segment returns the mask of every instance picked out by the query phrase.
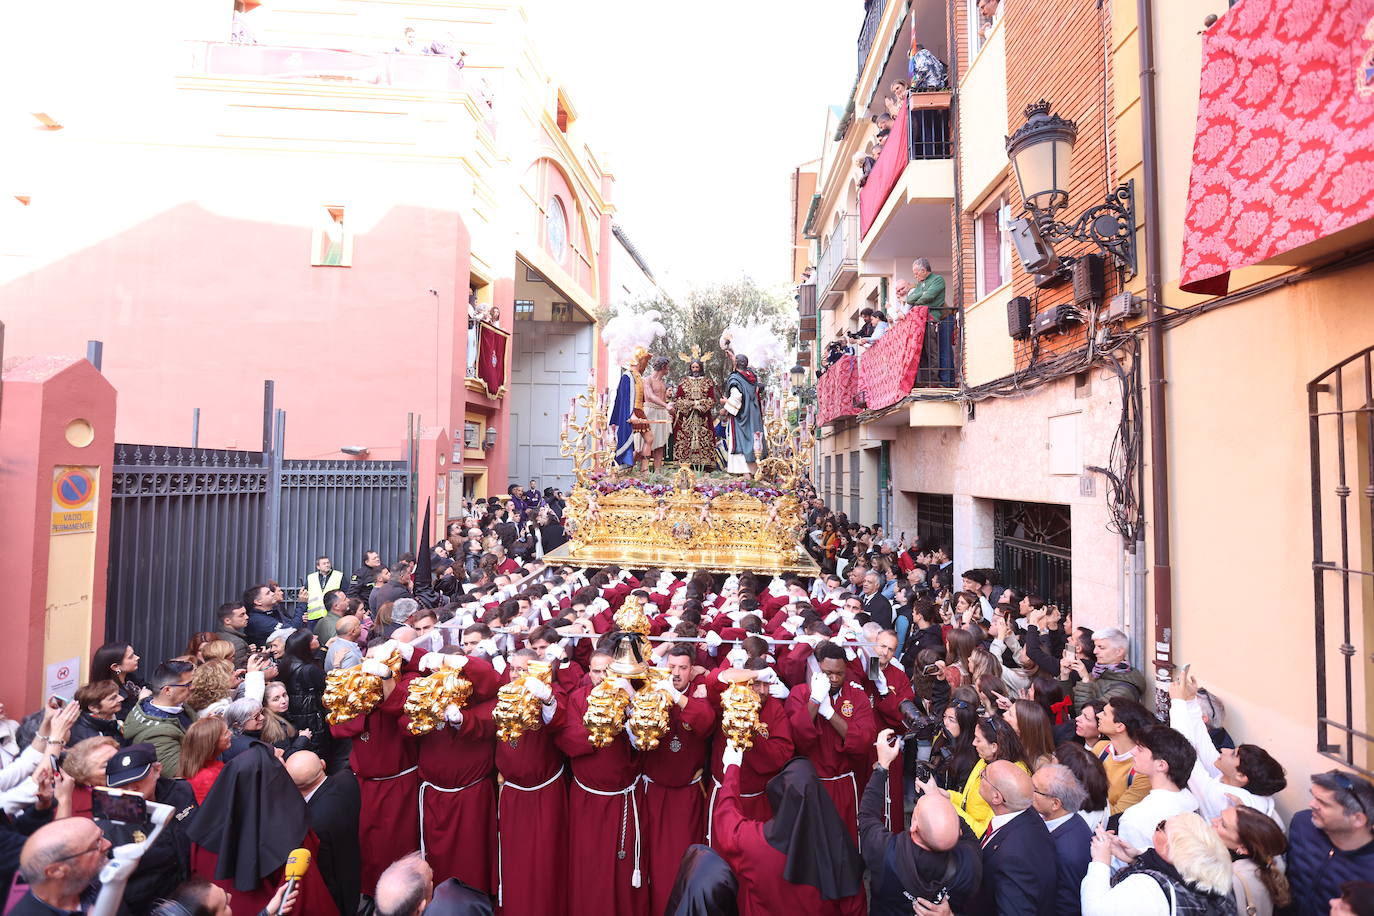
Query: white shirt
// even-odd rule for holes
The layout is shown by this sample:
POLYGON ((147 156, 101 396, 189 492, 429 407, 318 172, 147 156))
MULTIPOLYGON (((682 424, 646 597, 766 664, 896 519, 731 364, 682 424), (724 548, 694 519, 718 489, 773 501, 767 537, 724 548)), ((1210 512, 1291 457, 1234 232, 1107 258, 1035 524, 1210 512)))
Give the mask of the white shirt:
POLYGON ((1214 764, 1220 756, 1208 732, 1197 700, 1172 699, 1170 710, 1170 726, 1185 736, 1196 751, 1196 761, 1189 780, 1189 791, 1197 797, 1199 814, 1210 821, 1232 804, 1226 795, 1234 796, 1240 803, 1253 808, 1268 816, 1286 833, 1286 826, 1278 814, 1273 798, 1252 793, 1242 787, 1228 785, 1222 782, 1222 773, 1214 764))
POLYGON ((985 838, 1000 828, 1023 812, 1009 812, 1004 814, 994 815, 990 823, 988 831, 985 834, 985 838))
POLYGON ((1139 802, 1124 811, 1119 820, 1117 834, 1127 844, 1141 851, 1152 847, 1155 828, 1160 821, 1181 813, 1196 811, 1198 807, 1197 801, 1189 791, 1174 791, 1162 788, 1154 788, 1139 802))
POLYGON ((1073 813, 1046 821, 1046 828, 1052 833, 1071 818, 1075 816, 1073 813))
POLYGON ((1158 882, 1146 875, 1136 874, 1129 876, 1113 887, 1110 883, 1111 871, 1106 864, 1093 861, 1089 865, 1081 885, 1080 896, 1082 916, 1170 916, 1170 904, 1158 882))

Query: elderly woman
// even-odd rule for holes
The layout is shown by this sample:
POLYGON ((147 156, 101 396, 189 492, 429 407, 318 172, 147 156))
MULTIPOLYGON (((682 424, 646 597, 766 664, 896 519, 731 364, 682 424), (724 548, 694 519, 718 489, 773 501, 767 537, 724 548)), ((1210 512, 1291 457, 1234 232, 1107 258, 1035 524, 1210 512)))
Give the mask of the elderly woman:
POLYGON ((1099 827, 1092 844, 1092 859, 1081 886, 1082 916, 1120 916, 1124 913, 1159 916, 1185 912, 1199 916, 1230 916, 1236 912, 1232 897, 1232 858, 1220 837, 1199 815, 1188 811, 1162 821, 1155 831, 1153 847, 1142 852, 1129 847, 1099 827), (1109 864, 1113 855, 1129 864, 1113 875, 1109 864))
POLYGON ((122 727, 118 717, 122 707, 123 696, 117 683, 112 680, 99 680, 83 686, 76 691, 74 701, 81 709, 79 717, 72 727, 69 740, 73 744, 90 737, 103 736, 113 738, 123 744, 122 727))

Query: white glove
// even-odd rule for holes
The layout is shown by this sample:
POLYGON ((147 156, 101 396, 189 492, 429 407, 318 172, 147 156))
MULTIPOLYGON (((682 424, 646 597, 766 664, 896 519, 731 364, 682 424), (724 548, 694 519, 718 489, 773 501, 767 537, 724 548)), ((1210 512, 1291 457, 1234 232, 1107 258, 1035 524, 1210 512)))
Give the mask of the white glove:
POLYGON ((561 643, 552 643, 547 646, 544 653, 545 660, 551 662, 558 662, 566 659, 566 651, 561 643))
POLYGON ((723 640, 720 634, 714 630, 710 630, 705 637, 705 644, 709 649, 714 650, 722 644, 723 640))
POLYGON ((743 666, 748 660, 748 654, 742 647, 738 645, 727 653, 726 657, 732 667, 739 668, 743 666))
POLYGON ((821 703, 823 698, 828 698, 830 690, 830 683, 829 678, 824 674, 819 672, 813 675, 809 683, 810 697, 813 702, 821 703))
POLYGON ((498 655, 490 659, 490 662, 495 672, 499 675, 505 672, 506 666, 506 661, 504 657, 498 655))
POLYGON ((460 726, 463 721, 463 711, 457 706, 453 704, 449 704, 445 710, 445 718, 448 723, 455 726, 460 726))
POLYGON ((825 617, 823 621, 827 627, 831 625, 842 616, 840 610, 834 610, 825 617))
POLYGON ((439 669, 444 666, 444 655, 437 652, 427 652, 420 660, 418 666, 420 671, 429 672, 439 669))
POLYGON ((780 700, 786 700, 790 695, 790 691, 786 685, 779 682, 769 684, 769 695, 780 700))
POLYGON ((529 677, 525 681, 525 687, 531 695, 543 702, 548 701, 552 696, 551 687, 538 678, 529 677))
POLYGON ((722 754, 722 771, 726 770, 731 766, 742 766, 743 754, 743 750, 732 743, 728 743, 722 754))
POLYGON ((661 679, 656 686, 657 690, 668 695, 672 702, 675 704, 681 701, 683 694, 678 690, 674 686, 669 679, 661 679))
POLYGON ((873 680, 874 685, 880 696, 885 696, 888 692, 888 687, 885 675, 880 668, 873 680))
POLYGON ((494 659, 499 656, 499 650, 495 638, 489 638, 481 641, 477 646, 477 650, 485 654, 488 659, 494 659))
POLYGON ((803 619, 800 615, 791 615, 786 618, 784 625, 786 629, 794 633, 796 633, 803 619))
POLYGON ((778 679, 777 675, 773 668, 769 667, 759 671, 755 679, 757 683, 770 684, 777 683, 778 679))
POLYGON ((392 672, 390 668, 377 659, 368 658, 363 660, 361 664, 362 672, 382 678, 388 678, 392 676, 392 672))
POLYGON ((612 686, 624 691, 628 695, 633 696, 635 692, 632 686, 628 680, 624 678, 616 678, 612 680, 612 686))
POLYGON ((828 720, 834 716, 834 710, 832 701, 827 693, 819 702, 818 712, 820 716, 828 720))

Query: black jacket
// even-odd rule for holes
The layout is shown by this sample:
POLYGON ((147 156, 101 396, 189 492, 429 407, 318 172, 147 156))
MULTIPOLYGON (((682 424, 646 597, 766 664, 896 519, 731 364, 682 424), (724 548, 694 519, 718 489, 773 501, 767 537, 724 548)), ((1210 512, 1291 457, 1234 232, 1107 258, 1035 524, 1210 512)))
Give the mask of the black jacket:
POLYGON ((376 570, 363 564, 353 572, 346 590, 346 595, 351 598, 355 597, 367 599, 372 591, 376 574, 376 570))
POLYGON ((360 890, 361 856, 359 833, 360 792, 356 778, 348 768, 343 768, 327 778, 308 800, 308 806, 312 829, 320 841, 317 862, 322 877, 342 916, 354 916, 358 906, 360 890))
POLYGON ((394 601, 401 598, 412 597, 411 593, 405 584, 394 581, 379 587, 374 587, 368 600, 369 608, 375 616, 383 604, 394 601))
POLYGON ((1091 859, 1092 832, 1084 819, 1075 814, 1050 833, 1055 847, 1058 870, 1057 875, 1056 910, 1057 916, 1078 916, 1081 911, 1080 887, 1091 859))
POLYGON ((7 894, 19 866, 20 854, 27 837, 40 827, 52 821, 56 805, 41 813, 31 807, 24 810, 17 816, 12 818, 0 810, 0 894, 7 894))
POLYGON ((906 916, 912 912, 912 904, 903 893, 933 901, 942 887, 956 900, 965 900, 978 889, 982 867, 976 838, 966 824, 961 823, 961 836, 954 848, 946 852, 933 852, 916 845, 906 831, 890 832, 884 818, 888 792, 888 775, 885 769, 877 768, 869 781, 858 812, 860 848, 871 875, 870 916, 906 916))
POLYGON ((888 599, 879 592, 875 592, 871 595, 861 595, 860 600, 863 605, 864 611, 869 614, 873 621, 879 623, 885 630, 893 627, 893 617, 892 606, 888 599))
POLYGON ((190 875, 190 841, 185 831, 190 814, 197 808, 194 792, 186 780, 161 777, 157 782, 155 801, 174 807, 168 823, 151 847, 143 855, 125 890, 123 900, 130 913, 148 913, 152 911, 157 900, 167 897, 190 875))
POLYGON ((122 746, 127 743, 124 738, 122 732, 121 722, 116 719, 105 720, 94 717, 89 712, 83 711, 71 728, 69 738, 69 745, 74 745, 78 742, 93 737, 112 737, 122 746))
POLYGON ((966 911, 973 916, 1056 916, 1057 866, 1055 847, 1044 821, 1033 808, 1028 808, 986 837, 982 850, 983 866, 982 886, 966 911))
POLYGON ((312 735, 309 741, 309 747, 328 761, 331 748, 330 735, 321 700, 325 689, 325 677, 322 669, 314 664, 292 658, 288 661, 284 659, 280 672, 288 697, 288 709, 284 717, 299 731, 309 729, 312 735))

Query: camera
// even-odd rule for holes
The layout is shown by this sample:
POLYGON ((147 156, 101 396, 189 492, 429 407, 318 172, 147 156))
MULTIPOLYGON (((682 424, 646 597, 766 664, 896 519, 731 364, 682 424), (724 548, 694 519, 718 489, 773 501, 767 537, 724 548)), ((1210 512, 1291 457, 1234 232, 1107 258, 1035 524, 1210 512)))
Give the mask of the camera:
POLYGON ((915 764, 914 773, 915 782, 919 784, 927 782, 933 778, 934 774, 933 770, 927 761, 919 761, 915 764))

